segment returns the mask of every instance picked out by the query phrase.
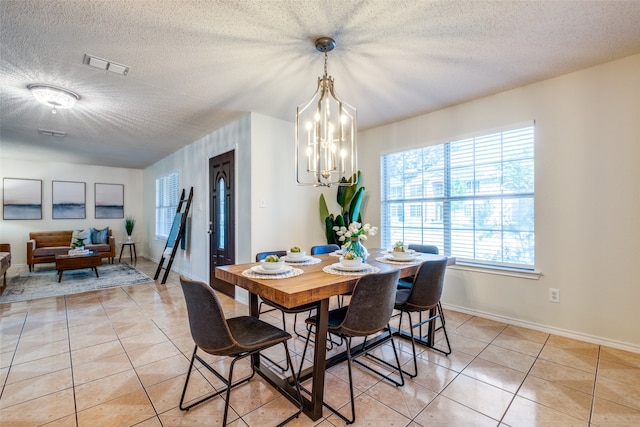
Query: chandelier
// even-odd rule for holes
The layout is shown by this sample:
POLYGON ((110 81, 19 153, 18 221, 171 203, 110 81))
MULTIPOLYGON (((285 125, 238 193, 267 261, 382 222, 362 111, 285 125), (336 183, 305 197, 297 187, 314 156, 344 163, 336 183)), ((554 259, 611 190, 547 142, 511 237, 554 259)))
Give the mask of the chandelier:
POLYGON ((52 113, 56 114, 58 109, 70 109, 75 105, 76 101, 80 99, 80 96, 75 93, 68 90, 48 85, 34 84, 28 86, 37 101, 52 108, 52 113))
POLYGON ((346 182, 341 182, 341 177, 347 177, 347 180, 357 172, 356 117, 356 109, 339 99, 334 91, 334 79, 327 72, 328 52, 334 49, 335 41, 327 36, 315 40, 316 49, 325 54, 324 65, 324 75, 318 79, 317 90, 311 99, 305 103, 297 107, 296 116, 296 148, 295 157, 297 183, 303 185, 325 186, 338 185, 350 185, 346 182))

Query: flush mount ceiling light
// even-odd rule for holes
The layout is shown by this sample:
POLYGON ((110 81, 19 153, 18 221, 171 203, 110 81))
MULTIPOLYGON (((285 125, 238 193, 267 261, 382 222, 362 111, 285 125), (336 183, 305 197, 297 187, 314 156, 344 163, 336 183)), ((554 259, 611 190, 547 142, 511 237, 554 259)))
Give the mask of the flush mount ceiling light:
POLYGON ((324 67, 324 75, 318 79, 317 89, 313 97, 305 103, 297 107, 296 118, 296 148, 295 157, 297 183, 303 185, 325 186, 336 185, 351 185, 346 182, 341 182, 342 177, 350 178, 357 172, 356 119, 356 109, 338 98, 334 89, 334 79, 327 74, 327 65, 328 53, 334 49, 335 41, 328 37, 321 37, 315 41, 316 49, 325 54, 324 67))
POLYGON ((34 84, 28 86, 37 101, 52 108, 52 113, 56 114, 58 109, 71 109, 80 98, 80 96, 75 93, 68 90, 48 85, 38 84, 34 84))

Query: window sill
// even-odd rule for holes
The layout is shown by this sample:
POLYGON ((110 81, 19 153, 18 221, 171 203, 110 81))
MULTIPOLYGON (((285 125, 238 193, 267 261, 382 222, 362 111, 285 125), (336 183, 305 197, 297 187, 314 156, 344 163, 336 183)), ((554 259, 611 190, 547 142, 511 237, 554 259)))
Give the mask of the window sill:
POLYGON ((490 274, 508 276, 522 278, 532 280, 538 280, 542 276, 542 272, 535 270, 530 270, 497 266, 485 266, 457 261, 456 264, 447 267, 450 269, 468 271, 490 274))

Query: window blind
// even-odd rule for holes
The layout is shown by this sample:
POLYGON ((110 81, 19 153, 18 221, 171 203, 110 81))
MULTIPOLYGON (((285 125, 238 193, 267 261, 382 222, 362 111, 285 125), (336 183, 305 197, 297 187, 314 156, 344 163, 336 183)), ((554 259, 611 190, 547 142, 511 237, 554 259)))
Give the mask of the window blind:
POLYGON ((388 247, 397 242, 437 245, 443 254, 454 256, 459 260, 489 265, 512 266, 533 268, 535 262, 534 179, 534 124, 525 127, 493 132, 436 145, 382 156, 381 160, 382 178, 382 244, 388 247))

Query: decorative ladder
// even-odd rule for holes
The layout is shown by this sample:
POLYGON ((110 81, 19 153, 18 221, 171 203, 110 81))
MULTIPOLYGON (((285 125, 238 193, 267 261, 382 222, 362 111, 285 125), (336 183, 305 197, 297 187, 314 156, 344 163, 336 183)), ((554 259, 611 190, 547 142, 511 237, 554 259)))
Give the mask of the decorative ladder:
POLYGON ((167 250, 171 248, 171 254, 167 262, 161 284, 165 284, 173 262, 179 244, 184 237, 186 222, 193 196, 193 187, 191 187, 188 198, 185 198, 185 189, 182 190, 181 196, 173 222, 172 227, 155 274, 154 280, 157 280, 163 267, 166 257, 167 250), (184 204, 184 212, 182 210, 184 204))

